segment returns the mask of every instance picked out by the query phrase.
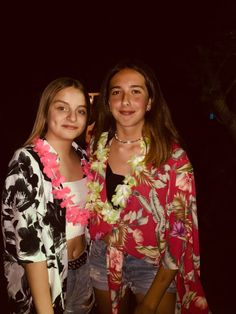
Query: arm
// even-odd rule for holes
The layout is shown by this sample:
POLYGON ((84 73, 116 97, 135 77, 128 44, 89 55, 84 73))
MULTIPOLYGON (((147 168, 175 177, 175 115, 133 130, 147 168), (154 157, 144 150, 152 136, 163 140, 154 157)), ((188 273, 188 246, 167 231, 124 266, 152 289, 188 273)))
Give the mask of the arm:
MULTIPOLYGON (((32 290, 33 299, 35 302, 35 295, 37 296, 37 290, 44 294, 46 303, 50 299, 50 310, 38 312, 41 313, 53 313, 52 308, 52 300, 49 289, 44 241, 45 237, 42 234, 42 228, 38 219, 38 210, 41 203, 41 209, 45 210, 44 199, 41 195, 42 193, 42 183, 40 179, 40 170, 34 159, 24 150, 20 149, 13 157, 9 165, 9 169, 4 188, 3 196, 2 217, 2 226, 5 233, 5 251, 8 256, 8 260, 15 261, 15 267, 14 264, 9 267, 9 273, 8 277, 9 283, 9 288, 8 292, 15 303, 16 301, 16 293, 26 296, 22 300, 22 308, 31 306, 32 300, 27 300, 28 288, 24 277, 26 274, 29 285, 32 290), (15 274, 14 273, 18 263, 20 271, 15 274), (25 272, 23 272, 20 266, 24 266, 25 272), (17 279, 17 284, 13 281, 17 279)), ((41 297, 37 297, 40 301, 41 303, 41 297)), ((43 213, 40 215, 43 217, 43 213)))
POLYGON ((181 154, 177 151, 176 157, 179 156, 173 169, 170 174, 170 184, 168 202, 168 217, 170 225, 166 232, 168 243, 163 262, 166 267, 171 268, 172 260, 179 270, 176 276, 177 296, 177 307, 184 311, 192 313, 207 313, 208 311, 207 304, 201 284, 199 276, 200 268, 199 241, 198 240, 198 225, 196 199, 196 195, 194 175, 192 166, 185 152, 181 154))
POLYGON ((50 288, 48 282, 48 275, 46 261, 41 261, 43 262, 37 262, 24 264, 25 269, 27 278, 31 292, 36 311, 39 314, 53 314, 54 312, 53 310, 51 297, 50 292, 50 288))
POLYGON ((153 282, 147 293, 139 304, 135 310, 135 314, 155 314, 158 307, 167 289, 174 278, 177 272, 177 270, 173 270, 167 269, 162 266, 161 266, 155 277, 153 282))

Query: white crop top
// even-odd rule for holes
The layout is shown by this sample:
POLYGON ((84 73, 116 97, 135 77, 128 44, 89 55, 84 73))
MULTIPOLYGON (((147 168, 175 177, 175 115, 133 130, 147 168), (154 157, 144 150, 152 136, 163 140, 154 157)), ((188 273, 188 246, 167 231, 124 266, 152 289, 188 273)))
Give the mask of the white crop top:
MULTIPOLYGON (((81 206, 79 207, 84 208, 88 191, 87 188, 87 177, 83 178, 83 179, 71 182, 65 182, 63 183, 63 187, 69 187, 71 191, 70 194, 75 196, 71 199, 75 204, 81 206)), ((73 223, 69 222, 66 221, 66 239, 68 240, 80 235, 84 234, 86 226, 83 226, 79 223, 74 225, 73 223)))

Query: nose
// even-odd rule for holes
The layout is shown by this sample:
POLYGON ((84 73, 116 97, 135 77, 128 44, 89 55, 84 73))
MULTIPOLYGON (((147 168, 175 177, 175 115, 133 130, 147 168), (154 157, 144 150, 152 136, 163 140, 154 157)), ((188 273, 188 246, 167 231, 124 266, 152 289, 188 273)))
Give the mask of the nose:
POLYGON ((124 93, 122 99, 122 104, 126 105, 126 106, 130 104, 129 99, 129 97, 127 93, 124 93))
POLYGON ((77 117, 76 111, 70 110, 69 111, 67 117, 68 120, 72 121, 76 121, 77 117))

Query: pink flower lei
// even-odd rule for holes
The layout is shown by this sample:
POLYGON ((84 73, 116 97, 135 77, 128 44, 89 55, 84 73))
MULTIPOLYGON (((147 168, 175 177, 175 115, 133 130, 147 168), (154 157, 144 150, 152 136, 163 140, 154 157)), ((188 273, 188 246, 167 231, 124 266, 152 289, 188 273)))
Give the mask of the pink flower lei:
MULTIPOLYGON (((43 171, 52 182, 52 192, 55 199, 61 200, 60 204, 61 208, 66 208, 66 220, 71 223, 75 224, 79 223, 84 226, 87 225, 89 217, 89 210, 79 208, 79 206, 75 205, 72 199, 75 195, 69 195, 71 191, 69 187, 65 187, 63 188, 61 184, 65 182, 65 178, 60 173, 57 160, 57 154, 50 152, 50 146, 41 139, 37 138, 33 143, 34 145, 33 149, 38 155, 44 167, 43 171)), ((82 165, 84 172, 87 173, 88 167, 87 162, 83 159, 82 165)))

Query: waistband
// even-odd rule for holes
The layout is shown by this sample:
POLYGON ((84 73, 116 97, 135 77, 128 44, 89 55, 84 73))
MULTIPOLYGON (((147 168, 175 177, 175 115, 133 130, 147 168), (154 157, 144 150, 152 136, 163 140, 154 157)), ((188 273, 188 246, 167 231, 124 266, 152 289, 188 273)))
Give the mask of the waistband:
POLYGON ((70 270, 74 270, 79 268, 86 263, 88 255, 88 253, 86 249, 79 257, 73 260, 69 260, 68 263, 68 269, 70 270))

